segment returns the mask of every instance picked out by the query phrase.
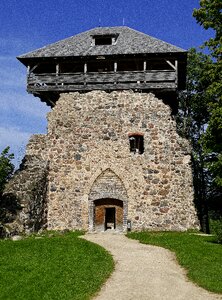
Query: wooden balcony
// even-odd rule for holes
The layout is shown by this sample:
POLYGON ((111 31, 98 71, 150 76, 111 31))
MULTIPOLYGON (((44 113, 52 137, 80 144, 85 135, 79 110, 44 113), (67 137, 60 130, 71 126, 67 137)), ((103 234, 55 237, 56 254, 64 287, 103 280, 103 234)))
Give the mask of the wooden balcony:
POLYGON ((80 91, 103 90, 130 90, 128 89, 137 90, 164 90, 175 91, 177 88, 177 80, 176 71, 172 70, 149 70, 145 71, 127 71, 105 72, 69 73, 44 73, 40 74, 30 73, 27 79, 27 91, 34 94, 40 94, 46 92, 63 92, 80 91))

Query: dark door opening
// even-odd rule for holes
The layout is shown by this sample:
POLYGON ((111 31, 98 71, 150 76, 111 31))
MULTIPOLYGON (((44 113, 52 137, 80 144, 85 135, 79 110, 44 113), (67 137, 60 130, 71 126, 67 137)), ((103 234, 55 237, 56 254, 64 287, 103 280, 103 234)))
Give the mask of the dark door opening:
POLYGON ((105 230, 110 229, 115 229, 116 227, 116 208, 114 207, 110 207, 112 208, 105 208, 105 230))

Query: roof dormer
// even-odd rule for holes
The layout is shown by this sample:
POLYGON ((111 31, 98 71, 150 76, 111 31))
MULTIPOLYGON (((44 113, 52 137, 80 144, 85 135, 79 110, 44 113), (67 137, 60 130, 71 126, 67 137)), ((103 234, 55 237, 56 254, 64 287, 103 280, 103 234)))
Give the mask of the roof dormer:
POLYGON ((92 44, 93 46, 110 45, 115 45, 117 41, 117 37, 118 39, 119 34, 101 34, 99 35, 93 35, 92 38, 92 44))

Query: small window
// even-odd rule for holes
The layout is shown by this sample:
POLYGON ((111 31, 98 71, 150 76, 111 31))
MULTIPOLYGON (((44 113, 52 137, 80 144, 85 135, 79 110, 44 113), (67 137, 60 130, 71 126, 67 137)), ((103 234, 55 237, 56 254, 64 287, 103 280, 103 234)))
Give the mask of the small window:
POLYGON ((112 37, 108 36, 104 36, 106 37, 96 37, 95 40, 95 45, 112 45, 112 37))
POLYGON ((130 134, 129 137, 130 148, 130 152, 141 154, 145 153, 144 152, 144 138, 143 134, 130 134))
POLYGON ((117 41, 118 35, 119 34, 107 34, 109 35, 105 34, 106 35, 102 34, 103 35, 96 35, 92 36, 93 40, 92 41, 92 46, 103 45, 115 45, 117 41))

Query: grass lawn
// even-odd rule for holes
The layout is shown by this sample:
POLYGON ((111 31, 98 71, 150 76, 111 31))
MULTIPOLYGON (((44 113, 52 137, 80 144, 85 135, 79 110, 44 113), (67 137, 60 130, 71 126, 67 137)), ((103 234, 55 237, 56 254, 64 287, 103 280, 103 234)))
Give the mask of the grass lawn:
POLYGON ((47 237, 38 238, 32 237, 18 241, 4 240, 0 240, 0 299, 3 300, 35 300, 37 299, 46 300, 88 299, 97 292, 102 284, 108 277, 111 273, 114 267, 114 263, 110 254, 101 247, 79 238, 80 233, 76 232, 70 232, 62 235, 58 233, 51 234, 47 237))
POLYGON ((136 239, 145 244, 150 244, 163 247, 175 252, 179 263, 187 270, 187 276, 193 281, 204 288, 217 293, 222 293, 222 245, 215 243, 215 237, 209 236, 201 236, 188 233, 170 232, 141 232, 139 233, 130 233, 127 235, 129 238, 136 239))

